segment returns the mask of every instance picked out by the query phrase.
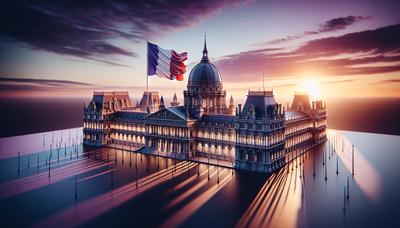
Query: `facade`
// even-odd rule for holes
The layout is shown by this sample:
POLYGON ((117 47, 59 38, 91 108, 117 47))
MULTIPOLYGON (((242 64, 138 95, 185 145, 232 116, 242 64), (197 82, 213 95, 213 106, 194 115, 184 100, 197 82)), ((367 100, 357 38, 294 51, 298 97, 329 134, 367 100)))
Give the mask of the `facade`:
POLYGON ((249 91, 243 109, 241 104, 235 107, 234 100, 231 96, 227 107, 226 102, 226 92, 223 88, 221 77, 217 69, 209 60, 207 47, 204 42, 203 58, 192 70, 189 77, 187 88, 183 93, 184 105, 180 107, 175 93, 171 107, 166 107, 163 97, 157 99, 159 93, 151 92, 151 108, 147 109, 143 104, 147 102, 145 93, 139 106, 133 108, 127 92, 94 93, 93 99, 84 109, 84 144, 95 146, 129 145, 135 150, 141 148, 152 151, 157 151, 164 156, 180 159, 194 159, 200 157, 220 160, 238 169, 268 173, 280 168, 291 158, 298 155, 302 148, 310 148, 326 140, 326 110, 322 101, 311 102, 306 94, 295 94, 292 105, 287 110, 276 102, 273 91, 249 91))

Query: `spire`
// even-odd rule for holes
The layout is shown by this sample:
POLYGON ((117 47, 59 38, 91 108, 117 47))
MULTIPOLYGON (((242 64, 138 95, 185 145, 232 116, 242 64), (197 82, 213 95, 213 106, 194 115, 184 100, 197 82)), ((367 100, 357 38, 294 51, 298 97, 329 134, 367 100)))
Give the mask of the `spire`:
POLYGON ((208 52, 206 42, 206 33, 204 36, 204 44, 203 55, 202 62, 209 62, 208 56, 208 52))
POLYGON ((171 103, 171 105, 172 107, 177 106, 179 106, 178 100, 176 94, 177 93, 174 93, 173 100, 171 103))
POLYGON ((232 94, 230 98, 229 109, 229 114, 234 115, 235 115, 235 111, 238 112, 238 110, 235 110, 234 100, 232 94))
POLYGON ((163 96, 161 96, 160 101, 159 109, 161 109, 165 108, 163 96))

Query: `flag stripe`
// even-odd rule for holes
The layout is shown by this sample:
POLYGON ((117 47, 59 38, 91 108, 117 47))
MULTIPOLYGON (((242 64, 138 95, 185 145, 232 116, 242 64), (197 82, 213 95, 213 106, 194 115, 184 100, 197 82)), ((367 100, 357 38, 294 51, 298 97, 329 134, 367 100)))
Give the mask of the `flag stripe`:
POLYGON ((164 77, 172 80, 176 79, 177 80, 183 80, 183 75, 186 71, 186 66, 184 62, 187 60, 187 52, 178 53, 173 50, 167 50, 162 48, 157 45, 148 42, 148 76, 156 75, 160 77, 164 77))

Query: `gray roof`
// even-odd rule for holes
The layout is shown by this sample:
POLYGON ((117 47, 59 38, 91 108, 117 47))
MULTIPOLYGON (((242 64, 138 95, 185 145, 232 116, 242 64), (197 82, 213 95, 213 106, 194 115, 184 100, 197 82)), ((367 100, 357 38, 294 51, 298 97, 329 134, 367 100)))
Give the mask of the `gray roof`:
POLYGON ((144 119, 147 115, 148 114, 144 112, 128 111, 119 111, 114 113, 114 118, 118 119, 129 120, 139 120, 144 119))
POLYGON ((205 114, 201 117, 200 122, 211 123, 216 123, 214 122, 228 124, 236 121, 237 119, 237 117, 235 116, 223 114, 205 114))
POLYGON ((266 107, 270 106, 271 110, 271 114, 276 108, 277 103, 275 100, 273 94, 272 96, 268 95, 248 95, 246 102, 243 108, 243 110, 240 117, 244 118, 246 117, 249 110, 250 105, 254 105, 255 115, 257 119, 265 117, 268 117, 266 107))

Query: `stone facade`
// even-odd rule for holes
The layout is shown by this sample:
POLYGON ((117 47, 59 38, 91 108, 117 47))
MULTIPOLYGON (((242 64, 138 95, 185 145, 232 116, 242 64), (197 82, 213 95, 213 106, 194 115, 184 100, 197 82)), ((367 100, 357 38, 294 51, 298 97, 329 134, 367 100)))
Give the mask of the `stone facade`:
POLYGON ((158 94, 152 93, 152 108, 145 112, 138 111, 137 107, 133 107, 127 92, 103 93, 95 92, 93 98, 89 105, 84 107, 84 144, 95 146, 113 145, 118 144, 128 145, 134 149, 144 148, 151 151, 158 151, 167 156, 179 159, 190 159, 194 157, 203 157, 228 162, 238 169, 268 173, 278 169, 286 163, 290 154, 297 153, 300 148, 310 148, 326 140, 326 109, 321 100, 310 103, 308 96, 304 94, 295 94, 292 105, 288 110, 277 103, 272 91, 249 91, 245 104, 235 107, 233 96, 226 107, 226 93, 223 89, 221 77, 217 69, 209 62, 207 49, 204 43, 203 57, 200 63, 194 67, 190 74, 187 88, 184 92, 184 105, 180 107, 175 93, 171 107, 165 107, 163 96, 157 100, 158 94))

